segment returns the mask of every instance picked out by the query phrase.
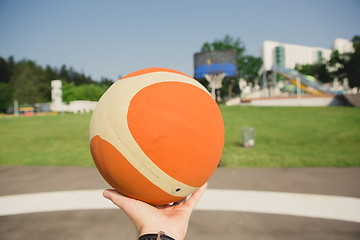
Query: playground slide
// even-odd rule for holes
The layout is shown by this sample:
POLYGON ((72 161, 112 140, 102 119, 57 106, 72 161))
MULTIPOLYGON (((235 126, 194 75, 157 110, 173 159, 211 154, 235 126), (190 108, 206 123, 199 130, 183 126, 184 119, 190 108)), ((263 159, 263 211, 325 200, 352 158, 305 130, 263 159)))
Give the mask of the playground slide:
POLYGON ((319 95, 330 94, 330 91, 325 87, 324 87, 322 83, 313 77, 308 75, 301 74, 301 73, 295 70, 288 69, 277 66, 272 67, 272 71, 276 72, 293 83, 295 85, 297 85, 297 79, 301 80, 300 81, 300 86, 303 91, 305 91, 310 94, 319 95))

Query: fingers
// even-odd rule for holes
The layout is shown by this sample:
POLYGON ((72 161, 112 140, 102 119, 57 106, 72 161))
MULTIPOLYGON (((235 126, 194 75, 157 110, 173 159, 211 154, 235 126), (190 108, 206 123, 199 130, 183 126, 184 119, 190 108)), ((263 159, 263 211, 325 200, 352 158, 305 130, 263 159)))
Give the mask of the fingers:
POLYGON ((113 199, 115 194, 119 192, 114 191, 116 190, 110 189, 106 189, 105 191, 104 189, 103 195, 104 197, 110 200, 111 200, 113 199))
POLYGON ((106 189, 105 191, 104 189, 103 195, 105 198, 110 199, 110 195, 113 194, 110 192, 114 190, 111 189, 106 189))
POLYGON ((127 203, 129 198, 119 193, 115 190, 111 189, 106 189, 105 191, 104 189, 103 196, 106 198, 110 200, 116 205, 121 208, 123 208, 127 203))
POLYGON ((185 203, 184 205, 185 205, 190 208, 191 211, 193 211, 195 207, 200 200, 206 189, 208 185, 208 183, 205 183, 202 187, 192 194, 189 198, 185 203))
MULTIPOLYGON (((133 205, 135 201, 138 202, 138 201, 127 197, 119 193, 115 190, 111 189, 108 189, 103 192, 103 196, 108 199, 110 200, 116 205, 122 209, 127 213, 129 211, 127 211, 130 206, 128 205, 133 205)), ((204 185, 195 192, 186 200, 186 198, 177 202, 173 204, 174 206, 179 205, 183 205, 187 207, 191 211, 193 211, 195 207, 200 200, 206 189, 209 183, 205 183, 204 185)), ((157 206, 155 207, 159 209, 164 208, 168 208, 169 206, 167 205, 165 206, 157 206)))

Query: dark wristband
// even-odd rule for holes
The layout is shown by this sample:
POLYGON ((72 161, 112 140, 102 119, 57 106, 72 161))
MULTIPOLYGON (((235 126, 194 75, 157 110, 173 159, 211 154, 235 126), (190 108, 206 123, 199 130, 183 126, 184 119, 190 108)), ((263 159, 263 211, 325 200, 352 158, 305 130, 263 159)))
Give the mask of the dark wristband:
POLYGON ((175 240, 175 239, 169 236, 164 233, 161 232, 157 234, 147 234, 140 236, 138 240, 159 240, 157 239, 162 240, 175 240))

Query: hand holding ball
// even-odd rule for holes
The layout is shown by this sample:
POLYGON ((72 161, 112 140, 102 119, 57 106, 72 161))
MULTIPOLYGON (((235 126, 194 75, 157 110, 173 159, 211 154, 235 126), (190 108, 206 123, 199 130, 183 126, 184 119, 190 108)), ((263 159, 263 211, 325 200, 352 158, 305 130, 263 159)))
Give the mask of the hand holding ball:
POLYGON ((194 79, 182 73, 170 69, 158 68, 148 68, 130 74, 116 81, 102 96, 93 114, 90 125, 90 147, 92 156, 97 168, 105 180, 115 189, 124 195, 156 205, 162 205, 181 200, 194 192, 208 180, 216 169, 221 157, 224 141, 224 127, 221 113, 216 103, 204 87, 194 79))

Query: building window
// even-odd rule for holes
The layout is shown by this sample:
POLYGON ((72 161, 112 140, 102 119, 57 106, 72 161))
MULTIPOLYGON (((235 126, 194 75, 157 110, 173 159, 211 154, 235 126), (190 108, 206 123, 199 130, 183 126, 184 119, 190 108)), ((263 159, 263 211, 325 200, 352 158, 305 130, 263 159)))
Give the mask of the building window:
POLYGON ((322 63, 323 60, 322 53, 321 51, 317 51, 317 61, 318 63, 322 63))
POLYGON ((276 64, 281 67, 285 67, 285 50, 283 46, 279 46, 275 48, 276 64))

